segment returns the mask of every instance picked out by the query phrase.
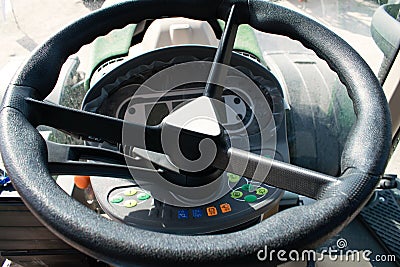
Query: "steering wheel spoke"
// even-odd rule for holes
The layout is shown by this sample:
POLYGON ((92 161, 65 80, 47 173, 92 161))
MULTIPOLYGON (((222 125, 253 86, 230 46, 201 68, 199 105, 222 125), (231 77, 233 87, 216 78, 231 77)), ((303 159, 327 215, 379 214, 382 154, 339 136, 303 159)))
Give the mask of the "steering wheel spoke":
POLYGON ((33 115, 30 121, 38 126, 41 125, 49 126, 87 140, 106 141, 112 144, 122 144, 122 129, 135 134, 135 138, 129 138, 129 142, 124 144, 134 147, 144 148, 142 140, 146 140, 146 149, 158 152, 162 152, 161 139, 161 129, 156 126, 141 125, 124 121, 120 119, 109 117, 102 115, 74 109, 57 105, 47 102, 36 100, 28 97, 26 100, 33 115))
POLYGON ((337 178, 307 169, 283 162, 272 159, 256 154, 235 148, 229 148, 225 154, 220 156, 220 158, 225 158, 225 160, 216 160, 214 166, 232 173, 240 175, 256 181, 265 183, 269 185, 312 198, 317 200, 320 195, 327 187, 340 182, 337 178))
POLYGON ((135 166, 127 166, 124 158, 128 156, 116 151, 106 149, 93 147, 73 145, 65 145, 47 141, 48 163, 49 170, 52 175, 85 175, 132 179, 130 171, 133 167, 136 173, 140 172, 144 174, 147 172, 163 172, 159 169, 157 170, 148 166, 152 163, 145 158, 137 156, 131 157, 135 162, 135 166))

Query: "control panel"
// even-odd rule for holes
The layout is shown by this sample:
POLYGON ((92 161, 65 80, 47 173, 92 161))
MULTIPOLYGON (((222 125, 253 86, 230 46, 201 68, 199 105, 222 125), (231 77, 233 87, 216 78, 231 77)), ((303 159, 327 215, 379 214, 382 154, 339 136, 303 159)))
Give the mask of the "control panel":
POLYGON ((165 232, 171 232, 183 234, 197 233, 196 234, 215 232, 226 229, 234 225, 239 225, 243 222, 243 218, 249 219, 258 217, 277 205, 283 191, 261 183, 253 183, 246 178, 230 173, 223 173, 224 180, 230 189, 228 194, 217 200, 202 206, 188 207, 177 207, 166 204, 154 199, 150 192, 143 190, 132 181, 128 181, 124 179, 94 177, 90 180, 97 196, 104 200, 102 196, 107 195, 106 201, 100 201, 102 207, 112 218, 128 224, 151 230, 165 232), (118 179, 119 186, 113 186, 110 190, 108 186, 116 184, 118 179))

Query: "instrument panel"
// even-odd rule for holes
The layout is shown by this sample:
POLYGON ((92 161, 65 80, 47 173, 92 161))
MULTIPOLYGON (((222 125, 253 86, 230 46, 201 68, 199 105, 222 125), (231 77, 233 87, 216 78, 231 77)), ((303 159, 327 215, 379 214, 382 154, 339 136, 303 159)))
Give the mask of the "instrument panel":
MULTIPOLYGON (((112 218, 127 224, 154 231, 184 234, 200 234, 223 231, 260 219, 262 214, 275 212, 283 194, 282 190, 231 173, 223 172, 215 185, 214 192, 226 192, 222 196, 206 204, 183 207, 168 204, 159 199, 153 191, 142 187, 135 181, 135 177, 131 180, 102 177, 91 179, 93 189, 97 199, 104 212, 112 218)), ((176 64, 194 61, 211 61, 216 48, 197 46, 184 46, 159 49, 129 60, 118 66, 94 85, 87 94, 83 106, 85 110, 119 118, 132 119, 136 122, 151 125, 158 125, 164 117, 183 105, 202 95, 204 83, 195 83, 187 84, 165 91, 139 93, 141 85, 154 74, 176 64)), ((219 119, 224 129, 229 132, 230 138, 240 143, 244 141, 249 143, 249 151, 282 161, 289 162, 289 155, 286 134, 285 112, 283 95, 279 84, 273 75, 264 67, 257 62, 242 55, 234 53, 231 62, 233 67, 242 72, 256 84, 256 89, 240 88, 241 81, 234 75, 228 79, 232 84, 225 87, 222 100, 226 108, 219 119), (260 136, 270 135, 271 124, 275 133, 274 142, 260 136)), ((89 143, 90 145, 105 146, 113 146, 117 149, 121 149, 120 144, 89 143)), ((163 177, 170 182, 169 172, 165 170, 163 177)))

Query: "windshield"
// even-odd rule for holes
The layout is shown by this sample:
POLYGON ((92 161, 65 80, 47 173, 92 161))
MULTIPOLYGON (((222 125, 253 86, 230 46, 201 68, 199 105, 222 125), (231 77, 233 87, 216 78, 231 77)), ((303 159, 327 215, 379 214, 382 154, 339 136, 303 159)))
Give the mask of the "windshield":
MULTIPOLYGON (((1 41, 0 66, 2 76, 9 76, 21 62, 36 46, 44 41, 58 30, 69 23, 102 6, 104 1, 98 0, 73 1, 65 0, 60 1, 42 0, 25 1, 9 0, 1 0, 0 5, 1 18, 0 29, 1 41)), ((370 0, 337 0, 333 1, 315 0, 281 0, 275 2, 308 15, 320 21, 352 45, 368 63, 377 74, 383 59, 383 53, 371 37, 371 22, 373 14, 379 6, 378 1, 370 0)), ((280 50, 302 50, 301 46, 292 41, 285 38, 277 38, 273 40, 264 41, 267 37, 260 34, 258 38, 263 51, 268 52, 280 50)))

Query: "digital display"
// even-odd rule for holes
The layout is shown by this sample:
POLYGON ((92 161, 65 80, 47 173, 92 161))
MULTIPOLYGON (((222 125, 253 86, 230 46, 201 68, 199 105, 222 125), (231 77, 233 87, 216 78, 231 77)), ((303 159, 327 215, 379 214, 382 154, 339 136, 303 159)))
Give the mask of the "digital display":
MULTIPOLYGON (((239 123, 247 124, 246 117, 252 116, 247 112, 252 111, 243 100, 235 94, 231 92, 231 94, 225 95, 222 96, 221 101, 225 108, 219 108, 217 112, 218 119, 220 123, 226 127, 231 130, 240 125, 239 123)), ((189 98, 182 100, 183 99, 176 100, 172 100, 164 102, 160 102, 153 104, 145 104, 145 115, 147 119, 147 125, 152 126, 158 125, 168 115, 174 110, 175 110, 184 103, 191 99, 189 98)))

